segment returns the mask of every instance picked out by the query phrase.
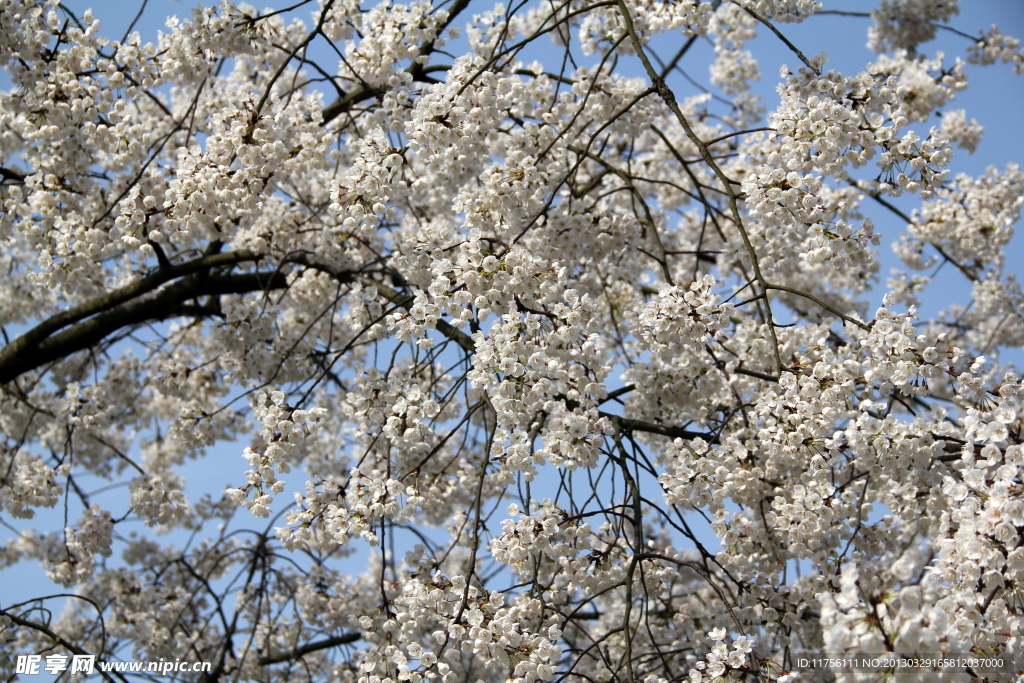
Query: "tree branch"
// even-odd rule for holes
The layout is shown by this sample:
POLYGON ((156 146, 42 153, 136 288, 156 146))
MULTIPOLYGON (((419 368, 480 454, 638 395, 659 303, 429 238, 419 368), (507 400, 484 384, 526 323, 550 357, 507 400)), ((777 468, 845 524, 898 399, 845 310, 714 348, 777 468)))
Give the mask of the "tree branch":
MULTIPOLYGON (((90 656, 90 654, 65 639, 53 631, 45 625, 20 617, 7 610, 0 610, 0 614, 20 626, 40 632, 62 646, 73 654, 78 655, 90 656)), ((103 678, 112 683, 115 679, 107 672, 100 669, 98 671, 103 678)), ((124 680, 123 676, 118 673, 118 678, 124 680)))
POLYGON ((257 659, 260 665, 265 666, 298 659, 309 653, 351 643, 361 639, 361 634, 357 632, 351 632, 318 641, 311 642, 297 647, 291 650, 269 654, 257 659))
POLYGON ((24 184, 25 180, 25 175, 15 170, 4 167, 0 167, 0 185, 7 181, 11 184, 24 184))
POLYGON ((219 275, 204 273, 194 273, 159 290, 156 294, 126 301, 126 290, 138 288, 146 293, 144 288, 133 285, 111 293, 67 312, 53 316, 17 339, 0 352, 0 384, 5 384, 34 369, 89 347, 121 328, 150 321, 163 320, 185 310, 181 307, 188 301, 200 297, 281 289, 287 286, 286 273, 278 271, 219 275), (70 321, 79 320, 88 315, 88 311, 102 311, 59 332, 70 321))
MULTIPOLYGON (((467 352, 471 353, 475 352, 475 343, 472 337, 445 320, 437 320, 435 328, 446 337, 451 339, 467 352)), ((386 299, 403 308, 407 309, 412 305, 413 297, 405 295, 378 281, 368 278, 361 278, 364 283, 376 287, 378 293, 386 299)))
MULTIPOLYGON (((260 260, 263 256, 243 249, 243 251, 207 255, 175 266, 161 268, 131 284, 49 317, 7 345, 0 353, 0 377, 4 376, 2 369, 10 364, 12 358, 21 356, 31 348, 37 346, 60 329, 138 298, 173 280, 215 267, 236 265, 243 262, 260 260)), ((1 384, 11 379, 0 379, 1 384)))
POLYGON ((665 426, 599 411, 599 415, 607 418, 616 426, 619 431, 637 431, 662 435, 673 438, 691 439, 700 438, 712 444, 720 444, 718 435, 692 431, 677 427, 665 426))
POLYGON ((780 374, 783 366, 773 315, 768 294, 767 282, 760 269, 759 259, 746 231, 739 209, 739 198, 734 187, 734 181, 727 176, 714 158, 706 142, 697 135, 686 118, 678 104, 674 93, 655 69, 649 59, 634 25, 629 9, 624 0, 616 0, 626 30, 634 49, 658 94, 680 124, 688 138, 695 144, 706 164, 723 185, 723 189, 728 197, 733 220, 739 232, 751 262, 755 278, 761 287, 766 317, 766 326, 772 341, 776 369, 780 374))

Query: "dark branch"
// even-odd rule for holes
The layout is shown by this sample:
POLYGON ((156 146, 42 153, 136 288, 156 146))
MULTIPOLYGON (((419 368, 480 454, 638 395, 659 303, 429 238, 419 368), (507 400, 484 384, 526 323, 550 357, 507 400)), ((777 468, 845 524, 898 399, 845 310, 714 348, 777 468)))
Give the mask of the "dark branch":
MULTIPOLYGON (((58 330, 141 297, 173 280, 221 266, 229 266, 248 261, 257 261, 262 257, 248 250, 209 255, 174 266, 161 268, 136 282, 51 316, 7 345, 0 353, 0 383, 5 383, 32 368, 20 368, 13 377, 7 376, 12 366, 17 367, 15 359, 23 357, 35 347, 39 346, 58 330)), ((183 299, 174 303, 180 303, 188 299, 183 299)))
POLYGON ((599 411, 600 416, 610 419, 619 431, 636 431, 657 434, 673 438, 690 439, 700 438, 712 444, 720 443, 718 436, 713 434, 693 431, 677 427, 665 426, 643 421, 619 416, 599 411))
MULTIPOLYGON (((326 125, 342 114, 351 110, 355 105, 379 95, 383 91, 363 85, 356 88, 340 97, 322 111, 322 125, 326 125)), ((419 63, 415 63, 407 69, 414 81, 425 82, 439 82, 427 75, 433 71, 445 69, 434 66, 425 66, 419 63)), ((448 13, 448 17, 438 31, 439 35, 446 28, 470 5, 469 0, 455 0, 448 13)), ((421 45, 418 53, 422 56, 430 55, 435 50, 435 41, 429 41, 421 45)))
MULTIPOLYGON (((287 286, 286 274, 279 271, 218 275, 195 273, 164 287, 151 296, 123 301, 125 290, 135 287, 130 285, 70 311, 53 316, 17 339, 0 352, 0 384, 8 383, 27 372, 90 347, 121 328, 152 321, 163 320, 190 309, 182 308, 188 301, 201 297, 281 289, 287 286), (102 312, 58 332, 56 330, 66 326, 68 320, 80 320, 82 311, 91 308, 102 312), (110 301, 121 301, 112 306, 110 301), (50 329, 56 333, 47 334, 50 329)), ((204 316, 213 311, 202 310, 204 316)))
MULTIPOLYGON (((76 655, 84 655, 88 656, 90 654, 60 636, 45 625, 40 623, 25 619, 15 614, 8 610, 0 610, 0 614, 20 626, 40 632, 72 653, 76 655)), ((102 670, 99 670, 100 675, 111 683, 114 681, 110 674, 102 670)), ((122 675, 118 674, 118 678, 124 680, 122 675)))
POLYGON ((258 663, 265 666, 298 659, 309 653, 351 643, 360 639, 361 635, 355 631, 322 640, 311 642, 288 651, 269 654, 259 658, 258 663))
POLYGON ((21 173, 5 167, 0 167, 0 185, 6 180, 12 184, 24 184, 25 180, 25 175, 21 173))

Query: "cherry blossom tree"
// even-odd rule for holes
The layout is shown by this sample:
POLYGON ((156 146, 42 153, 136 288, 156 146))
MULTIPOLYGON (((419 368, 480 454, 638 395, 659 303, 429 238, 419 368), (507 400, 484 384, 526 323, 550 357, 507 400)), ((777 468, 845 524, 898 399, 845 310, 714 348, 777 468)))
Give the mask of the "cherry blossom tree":
POLYGON ((1024 174, 1014 165, 969 177, 956 161, 978 145, 982 127, 953 101, 968 84, 964 65, 1003 62, 1024 73, 1024 50, 996 28, 957 27, 958 0, 884 0, 836 40, 867 41, 877 56, 857 72, 841 73, 787 38, 788 28, 827 12, 819 0, 563 0, 478 7, 465 0, 303 1, 275 12, 226 1, 168 22, 157 43, 105 35, 91 11, 79 15, 51 0, 0 1, 0 52, 12 87, 0 95, 0 318, 5 342, 0 354, 0 567, 31 565, 47 576, 28 598, 0 602, 0 667, 13 671, 17 655, 94 655, 98 660, 210 661, 204 681, 543 681, 636 683, 833 680, 830 671, 799 666, 806 653, 1005 656, 1003 668, 937 667, 927 680, 1017 680, 1024 612, 1022 381, 1000 353, 1024 343, 1024 298, 1005 257, 1024 193, 1024 174), (925 319, 916 312, 936 270, 967 283, 970 301, 925 319), (779 96, 765 101, 750 92, 762 71, 748 44, 758 33, 785 47, 788 65, 768 65, 779 96), (194 496, 186 482, 226 452, 238 465, 223 495, 194 496), (901 267, 890 276, 879 268, 880 233, 896 245, 901 267), (941 56, 927 46, 940 30, 960 39, 960 54, 941 56))

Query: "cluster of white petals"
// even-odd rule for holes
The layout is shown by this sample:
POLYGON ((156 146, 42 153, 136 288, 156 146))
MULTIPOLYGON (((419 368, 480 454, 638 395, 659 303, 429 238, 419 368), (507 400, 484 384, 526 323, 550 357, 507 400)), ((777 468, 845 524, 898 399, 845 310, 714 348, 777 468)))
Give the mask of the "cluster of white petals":
POLYGON ((967 49, 967 61, 975 64, 988 65, 1000 62, 1011 64, 1015 74, 1024 73, 1024 50, 1020 39, 1003 34, 996 25, 982 34, 975 44, 967 49))
POLYGON ((935 37, 937 30, 937 24, 948 22, 953 16, 959 13, 959 0, 882 0, 878 8, 871 11, 875 23, 869 30, 869 46, 877 52, 886 52, 902 49, 911 50, 935 37))

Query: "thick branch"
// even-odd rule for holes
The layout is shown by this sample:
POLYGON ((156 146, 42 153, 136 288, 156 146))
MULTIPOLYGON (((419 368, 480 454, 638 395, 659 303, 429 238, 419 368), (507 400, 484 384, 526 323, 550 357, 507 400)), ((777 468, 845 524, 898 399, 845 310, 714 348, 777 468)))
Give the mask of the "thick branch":
POLYGON ((258 664, 265 666, 298 659, 309 653, 351 643, 360 639, 361 635, 355 631, 322 640, 311 642, 287 651, 272 653, 259 658, 258 664))
POLYGON ((665 426, 602 412, 598 412, 601 416, 610 419, 619 431, 637 431, 662 435, 673 438, 692 439, 701 438, 710 443, 715 444, 721 443, 718 436, 713 434, 692 431, 677 427, 665 426))
POLYGON ((54 316, 15 340, 0 353, 0 384, 8 383, 25 373, 71 354, 88 348, 121 328, 151 321, 164 320, 180 310, 187 301, 200 297, 253 292, 284 288, 287 284, 286 275, 279 271, 221 275, 196 273, 166 286, 151 296, 124 301, 126 287, 70 311, 54 316), (45 331, 67 326, 61 321, 82 319, 81 312, 91 308, 102 312, 53 334, 46 335, 45 331), (123 300, 117 305, 108 305, 111 300, 123 300))
POLYGON ((15 170, 4 167, 0 167, 0 184, 7 182, 14 184, 24 184, 25 180, 25 175, 15 170))
POLYGON ((325 108, 322 113, 322 121, 321 125, 326 125, 342 114, 348 111, 358 103, 376 96, 377 91, 373 89, 360 86, 346 94, 325 108))
MULTIPOLYGON (((172 280, 217 267, 235 265, 243 262, 260 260, 261 256, 246 250, 227 253, 207 255, 175 266, 164 267, 137 281, 104 295, 92 299, 78 306, 51 316, 7 345, 0 353, 0 377, 6 377, 4 369, 16 364, 15 360, 41 344, 58 330, 146 295, 172 280)), ((32 368, 21 368, 18 375, 32 368)), ((4 378, 0 383, 7 383, 12 378, 4 378)))

